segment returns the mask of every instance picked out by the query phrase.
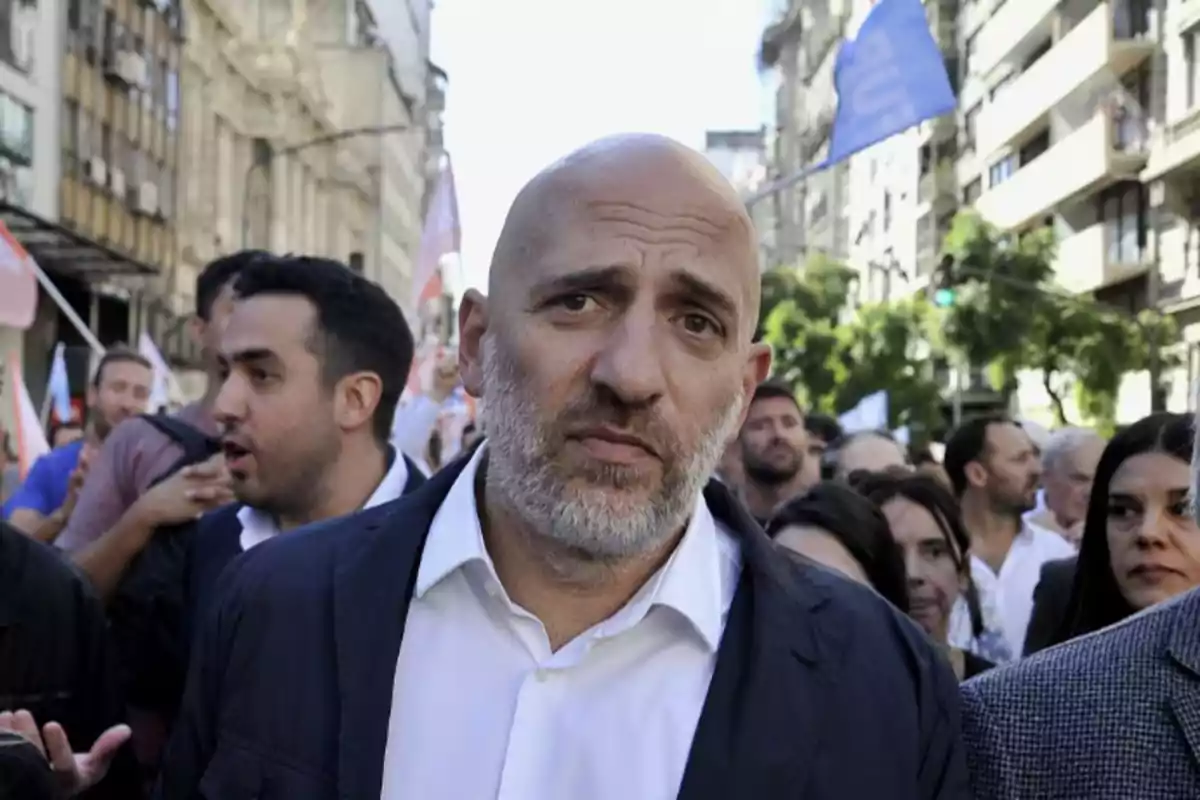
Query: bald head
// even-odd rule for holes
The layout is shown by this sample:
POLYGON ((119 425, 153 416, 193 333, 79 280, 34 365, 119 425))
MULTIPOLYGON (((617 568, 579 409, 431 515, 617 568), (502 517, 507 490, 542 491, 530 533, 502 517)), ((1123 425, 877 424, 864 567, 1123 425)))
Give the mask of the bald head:
MULTIPOLYGON (((645 134, 631 134, 603 138, 573 153, 539 173, 520 191, 508 214, 493 256, 489 278, 489 295, 495 302, 524 285, 524 278, 542 269, 545 259, 563 258, 568 251, 582 257, 588 239, 605 231, 615 240, 654 239, 686 259, 687 255, 719 261, 750 324, 748 335, 757 319, 760 296, 757 238, 753 225, 737 192, 711 163, 700 154, 667 137, 645 134)), ((611 263, 574 263, 575 267, 614 266, 638 260, 637 254, 617 255, 611 263)))

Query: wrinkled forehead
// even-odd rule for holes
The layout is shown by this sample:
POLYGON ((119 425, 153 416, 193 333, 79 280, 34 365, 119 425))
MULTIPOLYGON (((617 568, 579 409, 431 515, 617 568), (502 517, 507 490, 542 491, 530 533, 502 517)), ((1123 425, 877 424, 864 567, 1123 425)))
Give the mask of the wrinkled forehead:
POLYGON ((536 210, 514 209, 522 217, 504 233, 511 240, 499 251, 494 276, 526 297, 540 285, 603 269, 640 291, 673 292, 686 287, 722 297, 739 321, 757 316, 759 278, 754 233, 740 207, 731 207, 726 197, 697 180, 688 192, 686 182, 665 180, 657 184, 632 175, 621 182, 614 177, 604 181, 560 180, 545 189, 544 200, 536 210))

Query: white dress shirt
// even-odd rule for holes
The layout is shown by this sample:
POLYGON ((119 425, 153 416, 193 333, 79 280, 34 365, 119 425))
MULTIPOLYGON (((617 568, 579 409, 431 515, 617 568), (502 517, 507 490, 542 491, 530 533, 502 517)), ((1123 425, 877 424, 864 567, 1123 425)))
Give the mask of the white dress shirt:
POLYGON ((716 654, 741 569, 738 543, 715 522, 703 498, 698 498, 687 530, 671 557, 624 608, 553 653, 541 622, 511 601, 498 579, 483 542, 473 484, 485 447, 478 449, 433 518, 420 564, 395 672, 381 800, 665 800, 676 797, 715 664, 716 654))
MULTIPOLYGON (((243 528, 238 539, 244 552, 280 533, 275 517, 264 511, 244 505, 237 512, 237 518, 243 528)), ((364 510, 398 498, 403 494, 408 480, 408 468, 404 457, 400 452, 392 451, 392 463, 384 477, 364 505, 364 510)))
POLYGON ((990 633, 996 636, 999 647, 990 647, 975 640, 972 635, 969 614, 961 597, 952 613, 949 630, 949 644, 973 651, 982 657, 999 663, 1020 657, 1033 608, 1033 594, 1040 577, 1042 564, 1075 555, 1075 550, 1062 536, 1026 523, 1014 540, 998 574, 983 560, 975 556, 971 556, 971 574, 979 595, 985 626, 985 637, 990 633))

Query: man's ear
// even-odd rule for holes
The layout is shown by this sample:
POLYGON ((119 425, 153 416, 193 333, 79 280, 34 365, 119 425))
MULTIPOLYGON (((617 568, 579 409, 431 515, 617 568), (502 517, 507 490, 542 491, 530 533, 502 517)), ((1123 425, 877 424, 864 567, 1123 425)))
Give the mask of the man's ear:
POLYGON ((477 290, 471 289, 466 292, 459 306, 458 317, 459 332, 458 359, 459 370, 464 389, 473 397, 478 398, 482 397, 483 387, 483 338, 487 331, 488 321, 487 297, 477 290))

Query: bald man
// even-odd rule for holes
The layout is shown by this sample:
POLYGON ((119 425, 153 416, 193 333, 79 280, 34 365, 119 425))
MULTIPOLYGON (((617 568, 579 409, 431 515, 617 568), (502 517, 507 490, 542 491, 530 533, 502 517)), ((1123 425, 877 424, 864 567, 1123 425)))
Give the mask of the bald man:
POLYGON ((257 547, 227 571, 215 612, 199 638, 183 712, 158 795, 169 800, 216 797, 460 800, 643 800, 745 798, 966 798, 965 766, 958 751, 957 693, 951 672, 913 625, 875 594, 780 552, 720 483, 709 479, 771 362, 768 348, 751 342, 760 300, 755 233, 735 192, 700 155, 659 136, 625 136, 597 142, 541 173, 517 197, 495 250, 487 296, 471 291, 460 307, 460 368, 466 388, 488 408, 489 438, 469 459, 453 464, 408 498, 257 547))

